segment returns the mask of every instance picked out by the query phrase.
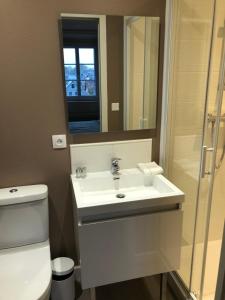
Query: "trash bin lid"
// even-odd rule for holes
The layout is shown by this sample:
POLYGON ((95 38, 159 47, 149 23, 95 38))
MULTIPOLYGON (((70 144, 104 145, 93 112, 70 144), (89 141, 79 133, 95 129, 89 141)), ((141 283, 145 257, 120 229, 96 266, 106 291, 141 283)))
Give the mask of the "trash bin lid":
POLYGON ((60 257, 53 260, 52 261, 52 271, 53 275, 61 276, 66 275, 70 273, 74 270, 74 261, 72 259, 65 257, 60 257))

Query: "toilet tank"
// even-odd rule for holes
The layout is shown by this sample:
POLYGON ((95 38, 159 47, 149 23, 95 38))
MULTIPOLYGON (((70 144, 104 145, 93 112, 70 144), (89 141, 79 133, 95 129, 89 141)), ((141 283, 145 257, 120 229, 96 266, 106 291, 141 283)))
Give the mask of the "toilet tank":
POLYGON ((17 187, 0 189, 0 249, 3 249, 21 246, 33 244, 45 241, 49 238, 49 229, 48 206, 48 189, 46 185, 32 185, 28 186, 21 186, 17 187))

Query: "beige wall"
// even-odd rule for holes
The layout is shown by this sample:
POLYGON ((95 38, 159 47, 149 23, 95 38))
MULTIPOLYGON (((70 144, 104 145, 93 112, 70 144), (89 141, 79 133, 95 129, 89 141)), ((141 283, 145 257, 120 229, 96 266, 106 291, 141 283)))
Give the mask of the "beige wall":
MULTIPOLYGON (((54 151, 51 144, 51 135, 54 134, 67 132, 63 94, 62 76, 60 60, 58 21, 60 13, 82 13, 124 15, 148 15, 159 16, 164 20, 165 0, 126 0, 122 1, 88 0, 76 1, 68 0, 60 1, 56 0, 24 1, 2 0, 0 4, 0 36, 1 44, 0 67, 0 135, 1 139, 0 148, 0 186, 4 187, 40 183, 46 183, 49 188, 50 216, 50 232, 52 256, 65 255, 75 257, 75 251, 73 229, 72 202, 69 176, 70 172, 70 164, 69 149, 54 151)), ((113 139, 122 139, 140 137, 141 133, 125 133, 94 135, 89 137, 90 141, 113 139)), ((158 155, 159 133, 158 129, 157 137, 154 141, 153 157, 157 159, 158 155)), ((87 137, 72 138, 68 136, 70 141, 86 141, 87 137)), ((149 131, 145 131, 144 136, 149 136, 149 131)))

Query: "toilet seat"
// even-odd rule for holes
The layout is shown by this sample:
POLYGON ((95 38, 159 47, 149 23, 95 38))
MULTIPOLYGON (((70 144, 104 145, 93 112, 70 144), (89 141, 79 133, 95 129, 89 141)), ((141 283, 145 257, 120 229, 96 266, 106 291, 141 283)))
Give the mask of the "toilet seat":
POLYGON ((50 291, 51 279, 51 262, 49 241, 44 241, 46 242, 8 249, 0 250, 0 300, 47 300, 50 291))

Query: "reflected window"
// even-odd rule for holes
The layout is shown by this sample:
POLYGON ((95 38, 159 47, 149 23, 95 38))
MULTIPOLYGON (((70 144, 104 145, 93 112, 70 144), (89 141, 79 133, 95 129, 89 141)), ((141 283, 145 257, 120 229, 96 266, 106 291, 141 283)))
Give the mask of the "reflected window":
POLYGON ((99 30, 99 22, 98 18, 66 18, 61 19, 62 37, 61 35, 62 47, 62 52, 63 60, 65 96, 68 108, 68 116, 69 128, 71 133, 96 132, 101 131, 100 116, 99 82, 99 67, 98 54, 99 40, 98 36, 99 30))
POLYGON ((95 48, 85 48, 76 47, 72 48, 63 48, 64 62, 65 86, 66 93, 67 97, 97 97, 97 91, 96 77, 95 48))

